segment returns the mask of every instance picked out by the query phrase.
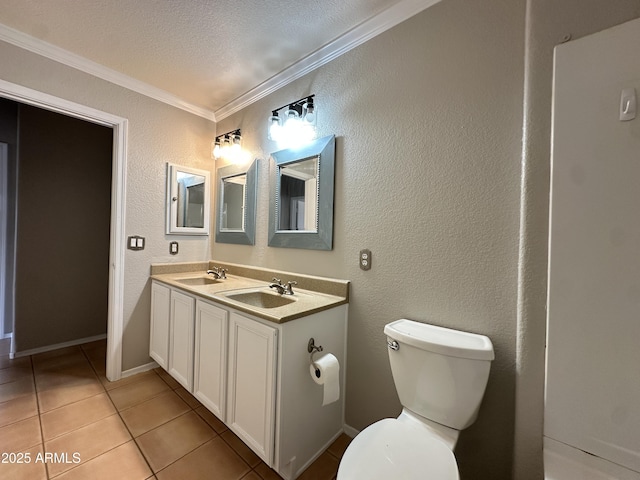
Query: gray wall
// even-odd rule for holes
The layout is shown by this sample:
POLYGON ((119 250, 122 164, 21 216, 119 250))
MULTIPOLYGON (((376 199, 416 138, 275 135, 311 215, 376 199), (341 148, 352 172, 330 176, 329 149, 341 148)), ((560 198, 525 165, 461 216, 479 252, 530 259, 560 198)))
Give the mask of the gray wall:
POLYGON ((215 126, 210 122, 0 42, 1 78, 128 118, 130 131, 126 233, 147 235, 147 250, 126 253, 124 369, 148 362, 148 267, 151 262, 216 259, 352 279, 346 421, 357 429, 400 410, 392 382, 382 332, 383 324, 402 316, 487 334, 494 340, 497 356, 478 423, 462 434, 459 455, 463 478, 510 478, 513 463, 515 479, 541 479, 543 389, 552 49, 566 33, 582 36, 640 15, 639 0, 526 0, 510 0, 444 1, 220 123, 218 132, 242 126, 245 147, 265 160, 275 147, 266 140, 266 121, 271 109, 311 93, 317 93, 320 135, 337 134, 336 215, 335 250, 327 253, 286 250, 266 247, 268 190, 266 161, 260 172, 256 247, 216 244, 210 249, 210 239, 180 237, 180 256, 170 258, 163 224, 164 162, 184 163, 211 170, 208 150, 215 126), (357 268, 357 252, 366 247, 374 252, 373 270, 364 273, 357 268))
POLYGON ((220 132, 242 126, 246 146, 263 159, 274 149, 262 133, 270 109, 313 92, 318 95, 320 135, 335 133, 338 137, 335 250, 331 252, 280 251, 266 246, 267 167, 262 168, 256 248, 214 244, 213 257, 352 279, 347 397, 347 422, 357 429, 400 410, 390 377, 381 325, 402 316, 488 334, 495 342, 497 357, 478 423, 462 434, 458 452, 463 478, 542 479, 542 437, 551 94, 553 48, 569 33, 574 39, 640 16, 640 0, 529 0, 524 2, 446 0, 262 101, 221 122, 220 132), (356 267, 357 251, 365 247, 373 249, 374 269, 364 274, 356 267))
POLYGON ((122 306, 124 311, 123 364, 124 371, 150 362, 148 355, 150 300, 149 269, 151 263, 175 261, 199 261, 210 258, 210 240, 206 237, 166 236, 164 230, 166 163, 170 162, 213 171, 213 163, 210 156, 210 145, 215 133, 214 123, 152 99, 3 42, 0 42, 1 79, 129 119, 128 130, 126 182, 127 186, 125 235, 141 235, 147 238, 145 249, 140 251, 126 250, 124 270, 125 291, 122 306), (180 242, 180 254, 174 257, 169 254, 169 242, 174 239, 180 242))
POLYGON ((20 105, 18 128, 19 148, 18 163, 17 239, 16 260, 14 344, 16 353, 107 333, 107 320, 109 277, 109 253, 111 206, 111 179, 113 132, 110 128, 27 105, 20 105))
POLYGON ((485 400, 477 423, 462 434, 457 453, 463 479, 511 479, 514 416, 517 253, 518 244, 525 1, 503 0, 481 1, 445 0, 218 124, 219 132, 242 127, 244 147, 265 160, 276 146, 266 139, 266 122, 273 108, 312 93, 316 95, 319 135, 337 135, 334 251, 324 252, 267 247, 268 213, 268 162, 263 162, 259 176, 256 246, 214 244, 213 258, 352 280, 349 319, 346 403, 346 422, 359 430, 381 418, 400 414, 400 404, 392 381, 383 329, 386 323, 404 317, 488 335, 494 343, 496 354, 485 400), (358 251, 368 247, 373 252, 373 268, 366 272, 358 268, 358 251))

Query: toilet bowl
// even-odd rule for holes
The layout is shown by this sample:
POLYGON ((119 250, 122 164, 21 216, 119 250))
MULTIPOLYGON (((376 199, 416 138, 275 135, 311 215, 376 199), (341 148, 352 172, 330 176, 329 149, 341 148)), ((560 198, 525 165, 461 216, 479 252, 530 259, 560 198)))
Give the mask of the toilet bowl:
POLYGON ((342 457, 337 476, 338 480, 418 479, 423 480, 459 480, 457 464, 453 451, 460 431, 474 423, 485 390, 490 368, 494 355, 492 344, 487 337, 417 322, 405 319, 401 319, 386 325, 384 331, 387 336, 390 362, 395 385, 404 410, 399 417, 383 419, 369 426, 354 438, 342 457))

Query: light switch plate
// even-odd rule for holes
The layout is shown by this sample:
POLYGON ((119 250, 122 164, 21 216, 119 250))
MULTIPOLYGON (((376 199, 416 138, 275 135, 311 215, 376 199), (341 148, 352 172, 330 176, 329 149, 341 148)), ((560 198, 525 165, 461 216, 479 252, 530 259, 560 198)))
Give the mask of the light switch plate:
POLYGON ((172 241, 174 242, 170 242, 170 247, 169 251, 171 255, 175 255, 178 254, 179 249, 178 242, 172 241))
POLYGON ((129 236, 127 239, 127 248, 131 250, 143 250, 144 248, 145 242, 145 238, 140 236, 129 236))

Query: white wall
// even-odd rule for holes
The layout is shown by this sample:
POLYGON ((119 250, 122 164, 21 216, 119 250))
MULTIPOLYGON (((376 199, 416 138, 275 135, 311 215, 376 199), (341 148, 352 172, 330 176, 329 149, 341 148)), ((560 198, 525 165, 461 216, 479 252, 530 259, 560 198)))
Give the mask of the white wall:
POLYGON ((542 451, 542 434, 544 399, 544 371, 548 224, 551 128, 551 99, 553 48, 569 36, 575 39, 640 16, 640 0, 527 0, 524 105, 521 210, 520 255, 518 290, 518 322, 516 368, 516 414, 514 452, 514 478, 522 480, 543 478, 542 451))
POLYGON ((640 118, 621 123, 618 118, 622 88, 632 88, 640 92, 640 65, 627 60, 635 55, 640 38, 640 19, 555 48, 550 243, 549 259, 547 369, 545 400, 545 436, 640 473, 640 449, 638 443, 640 424, 640 351, 637 346, 640 333, 640 258, 637 253, 640 236, 638 179, 640 175, 640 118))
POLYGON ((1 79, 123 117, 129 120, 126 216, 125 235, 140 235, 146 237, 145 251, 127 251, 125 261, 124 335, 123 342, 123 369, 129 369, 150 362, 148 355, 150 296, 148 277, 151 262, 190 261, 206 259, 210 257, 210 245, 208 237, 165 236, 164 231, 164 216, 166 161, 213 171, 213 164, 210 155, 210 143, 215 133, 215 125, 209 121, 62 65, 0 41, 1 79), (174 239, 180 242, 180 255, 169 256, 169 242, 174 239))

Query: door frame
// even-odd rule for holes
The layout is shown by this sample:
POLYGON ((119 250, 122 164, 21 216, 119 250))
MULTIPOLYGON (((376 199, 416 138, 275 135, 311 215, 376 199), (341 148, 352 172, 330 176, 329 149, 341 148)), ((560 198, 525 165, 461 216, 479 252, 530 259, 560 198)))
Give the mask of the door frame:
POLYGON ((108 311, 107 334, 106 375, 111 382, 121 378, 122 370, 122 341, 124 326, 124 275, 126 244, 125 240, 126 188, 128 119, 121 117, 0 79, 0 97, 6 98, 97 124, 113 128, 113 141, 110 236, 108 311))
POLYGON ((4 327, 6 310, 5 296, 6 284, 6 259, 7 213, 7 201, 8 197, 7 193, 8 183, 7 177, 8 173, 8 145, 0 141, 0 211, 2 214, 0 217, 0 340, 7 337, 4 327))

